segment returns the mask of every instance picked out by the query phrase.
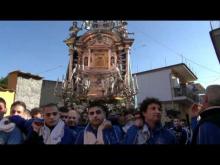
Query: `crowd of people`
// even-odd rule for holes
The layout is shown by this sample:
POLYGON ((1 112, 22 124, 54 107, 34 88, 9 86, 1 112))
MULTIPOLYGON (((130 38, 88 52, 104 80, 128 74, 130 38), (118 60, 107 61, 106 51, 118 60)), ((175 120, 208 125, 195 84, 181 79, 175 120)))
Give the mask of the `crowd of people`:
POLYGON ((16 101, 11 105, 9 117, 4 115, 7 113, 5 98, 0 98, 0 144, 77 144, 130 144, 135 144, 139 145, 144 144, 183 144, 187 145, 192 144, 220 144, 220 85, 212 85, 207 87, 202 106, 195 105, 194 103, 191 109, 191 125, 186 124, 186 119, 174 118, 171 126, 167 127, 163 126, 161 121, 162 107, 161 102, 156 98, 146 98, 140 105, 139 110, 129 109, 121 113, 109 113, 108 108, 106 105, 99 101, 94 101, 90 103, 86 110, 82 113, 77 109, 73 107, 58 107, 57 104, 51 103, 38 108, 31 109, 31 111, 27 110, 25 103, 21 101, 16 101))

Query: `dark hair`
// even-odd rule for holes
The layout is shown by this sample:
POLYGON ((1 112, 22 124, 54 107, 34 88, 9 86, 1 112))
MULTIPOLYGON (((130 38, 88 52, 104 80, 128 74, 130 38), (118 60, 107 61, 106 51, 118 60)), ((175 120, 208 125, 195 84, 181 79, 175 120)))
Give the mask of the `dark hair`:
POLYGON ((81 115, 85 114, 88 114, 88 108, 87 108, 83 110, 81 114, 81 115))
POLYGON ((30 114, 33 119, 34 115, 36 115, 40 113, 41 115, 42 111, 40 108, 33 108, 32 110, 31 108, 30 114))
POLYGON ((136 111, 133 115, 135 118, 135 115, 140 115, 141 118, 144 122, 144 117, 142 113, 140 111, 136 111))
POLYGON ((186 123, 187 122, 186 119, 181 119, 179 120, 186 123))
POLYGON ((132 116, 135 111, 135 109, 133 108, 128 108, 130 109, 126 109, 124 112, 124 116, 131 114, 132 114, 132 116))
POLYGON ((147 109, 149 105, 153 103, 156 104, 158 104, 161 108, 161 101, 160 103, 159 99, 155 98, 145 98, 145 101, 144 99, 140 106, 140 112, 146 112, 147 109))
POLYGON ((20 101, 15 101, 11 106, 11 110, 12 108, 13 107, 19 105, 23 107, 25 112, 26 108, 26 104, 24 102, 20 101))
POLYGON ((42 111, 46 110, 45 109, 45 108, 50 107, 56 107, 58 111, 58 107, 57 104, 53 103, 48 103, 50 104, 47 104, 43 106, 42 107, 42 111))
POLYGON ((59 112, 61 112, 65 113, 69 112, 69 109, 66 107, 64 106, 59 108, 59 112))
POLYGON ((137 111, 132 114, 134 115, 139 115, 137 114, 141 115, 143 114, 139 111, 137 111))
POLYGON ((30 110, 26 109, 25 109, 24 113, 30 116, 31 116, 31 114, 30 110))
POLYGON ((6 102, 1 96, 0 99, 0 103, 3 103, 6 108, 6 102))
POLYGON ((96 101, 92 101, 89 103, 88 110, 88 112, 90 108, 94 107, 98 107, 102 109, 106 115, 107 118, 108 114, 108 108, 105 104, 104 102, 98 100, 96 101))

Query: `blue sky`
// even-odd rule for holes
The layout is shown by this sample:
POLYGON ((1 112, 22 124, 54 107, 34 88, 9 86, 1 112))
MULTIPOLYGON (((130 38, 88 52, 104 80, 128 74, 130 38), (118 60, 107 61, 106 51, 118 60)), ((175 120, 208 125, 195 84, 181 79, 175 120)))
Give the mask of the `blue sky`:
MULTIPOLYGON (((217 58, 209 35, 210 27, 210 21, 128 21, 128 31, 134 33, 133 37, 135 40, 131 49, 132 71, 135 72, 158 68, 183 62, 190 66, 190 67, 197 76, 200 83, 206 87, 208 84, 220 84, 220 65, 217 58)), ((0 72, 0 76, 6 76, 10 71, 18 70, 34 74, 38 74, 48 80, 55 80, 65 74, 68 61, 68 48, 63 41, 70 36, 68 30, 72 23, 71 21, 0 21, 0 55, 1 59, 0 72)), ((215 27, 219 26, 218 21, 212 22, 215 27)))

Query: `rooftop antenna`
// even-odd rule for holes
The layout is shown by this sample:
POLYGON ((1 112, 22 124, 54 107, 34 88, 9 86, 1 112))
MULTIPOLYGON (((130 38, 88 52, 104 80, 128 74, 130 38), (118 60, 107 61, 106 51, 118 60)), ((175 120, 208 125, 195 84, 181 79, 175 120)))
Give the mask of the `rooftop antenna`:
POLYGON ((210 25, 212 31, 213 29, 213 27, 211 22, 210 20, 210 25))
POLYGON ((167 66, 166 59, 166 55, 165 58, 165 66, 167 66))
POLYGON ((183 62, 183 56, 184 55, 180 54, 182 62, 183 64, 184 60, 183 62))

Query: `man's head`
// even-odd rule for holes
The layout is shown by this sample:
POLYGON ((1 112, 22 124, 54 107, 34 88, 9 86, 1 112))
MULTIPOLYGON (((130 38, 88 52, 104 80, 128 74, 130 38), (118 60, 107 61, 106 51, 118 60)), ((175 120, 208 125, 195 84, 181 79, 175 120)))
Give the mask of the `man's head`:
POLYGON ((140 128, 141 127, 143 127, 144 123, 144 119, 141 112, 137 111, 139 112, 135 112, 134 115, 134 122, 136 126, 140 128))
POLYGON ((82 112, 81 115, 81 119, 80 124, 85 125, 88 123, 88 114, 87 110, 86 110, 82 112))
POLYGON ((181 119, 180 122, 181 127, 185 127, 186 125, 186 120, 185 119, 181 119))
POLYGON ((101 103, 97 101, 90 103, 89 107, 88 108, 88 116, 89 122, 93 127, 97 127, 103 122, 106 117, 107 107, 106 107, 101 103))
POLYGON ((60 118, 67 124, 68 118, 68 113, 69 109, 66 107, 60 107, 59 110, 60 114, 60 118))
POLYGON ((75 126, 79 124, 80 116, 79 112, 75 110, 71 109, 70 111, 69 109, 68 116, 68 121, 67 122, 68 126, 75 126))
POLYGON ((118 121, 121 126, 124 126, 125 124, 125 117, 124 113, 120 113, 122 114, 119 114, 118 121))
POLYGON ((211 85, 206 88, 206 89, 204 101, 203 106, 205 106, 205 108, 212 106, 220 106, 220 85, 211 85))
POLYGON ((125 122, 128 123, 134 121, 133 111, 129 110, 127 111, 126 111, 124 115, 125 115, 125 122))
POLYGON ((6 106, 6 102, 1 96, 0 98, 0 116, 3 116, 6 112, 7 111, 6 106))
POLYGON ((161 103, 158 99, 154 98, 146 98, 141 104, 140 106, 140 110, 142 113, 144 117, 145 122, 149 123, 148 122, 156 124, 156 123, 160 122, 161 118, 161 103))
POLYGON ((12 116, 15 115, 22 116, 20 117, 24 118, 26 117, 25 113, 26 109, 26 104, 24 102, 20 101, 18 101, 14 102, 11 106, 10 116, 11 114, 12 116))
POLYGON ((109 113, 108 118, 109 121, 111 121, 112 125, 119 125, 119 119, 120 113, 119 113, 112 111, 113 112, 109 113))
POLYGON ((59 121, 60 117, 60 116, 57 105, 53 103, 49 103, 51 104, 48 104, 42 107, 43 117, 46 125, 50 127, 56 126, 59 121))
POLYGON ((174 118, 173 121, 173 125, 176 129, 177 128, 181 127, 180 123, 180 119, 178 118, 174 118))
POLYGON ((39 108, 33 108, 30 113, 32 118, 42 118, 42 110, 39 108))

